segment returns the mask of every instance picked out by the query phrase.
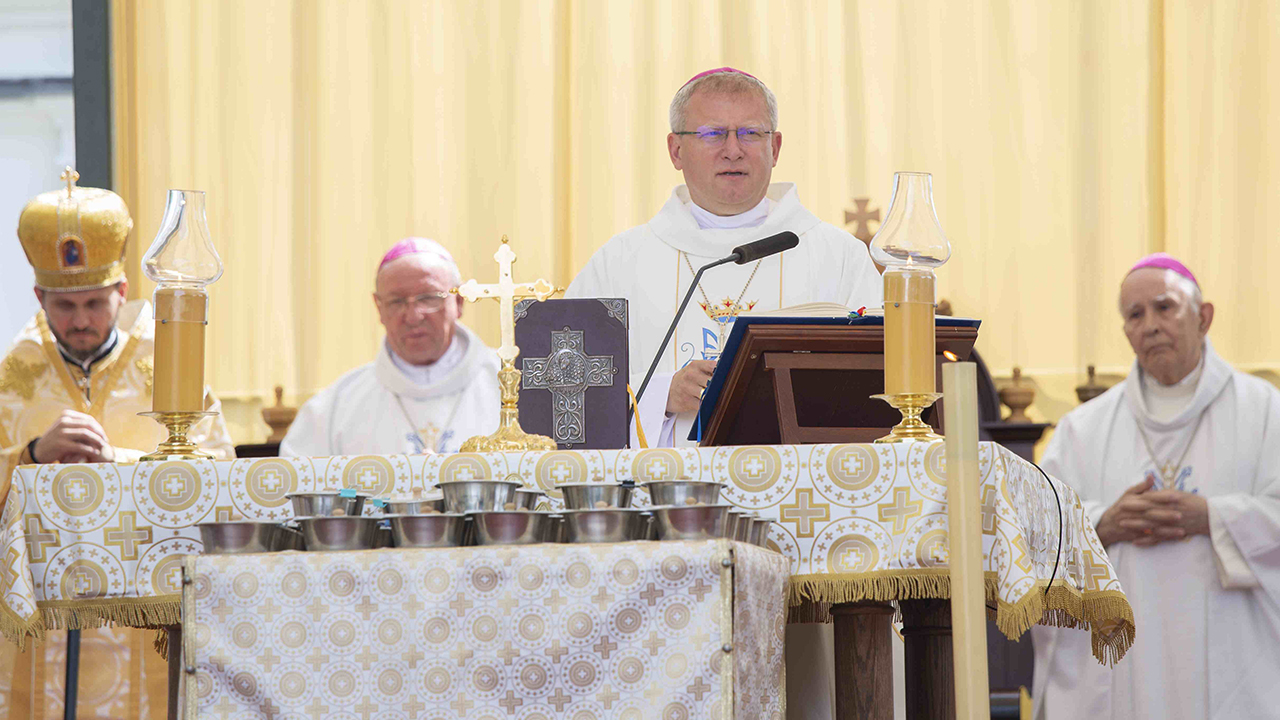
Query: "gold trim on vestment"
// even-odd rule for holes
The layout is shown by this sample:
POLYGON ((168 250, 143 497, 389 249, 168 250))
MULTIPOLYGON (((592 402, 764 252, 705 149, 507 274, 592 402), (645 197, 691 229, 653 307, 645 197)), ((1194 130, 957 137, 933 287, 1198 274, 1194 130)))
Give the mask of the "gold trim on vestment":
MULTIPOLYGON (((1102 664, 1110 666, 1122 658, 1134 641, 1135 629, 1132 609, 1123 593, 1118 591, 1079 591, 1058 579, 1045 593, 1046 581, 1041 581, 1014 604, 998 599, 998 575, 988 571, 985 575, 985 593, 989 611, 995 605, 994 620, 1003 634, 1014 641, 1036 624, 1092 630, 1092 653, 1102 664), (1104 629, 1109 625, 1115 625, 1109 632, 1104 629)), ((843 574, 818 573, 791 576, 788 587, 789 622, 830 622, 829 605, 856 602, 925 599, 949 599, 950 581, 947 568, 915 568, 843 574)))
POLYGON ((83 391, 77 384, 72 376, 65 360, 57 348, 57 343, 48 325, 45 312, 41 309, 36 316, 37 323, 41 339, 41 346, 46 356, 46 360, 63 382, 64 389, 69 396, 77 411, 88 414, 89 408, 83 391))
MULTIPOLYGON (((120 331, 124 336, 110 354, 97 362, 108 367, 100 380, 98 391, 94 392, 92 405, 88 404, 83 391, 72 376, 70 367, 59 351, 56 341, 48 325, 45 314, 42 310, 37 313, 37 322, 46 359, 63 381, 64 387, 79 411, 90 415, 101 422, 100 414, 112 388, 116 385, 126 365, 135 352, 144 320, 141 314, 128 331, 120 331)), ((92 389, 93 378, 88 379, 92 389)))
POLYGON ((5 358, 3 363, 0 367, 0 394, 12 391, 24 400, 30 401, 34 395, 36 382, 48 369, 46 365, 37 363, 27 364, 12 354, 5 358))

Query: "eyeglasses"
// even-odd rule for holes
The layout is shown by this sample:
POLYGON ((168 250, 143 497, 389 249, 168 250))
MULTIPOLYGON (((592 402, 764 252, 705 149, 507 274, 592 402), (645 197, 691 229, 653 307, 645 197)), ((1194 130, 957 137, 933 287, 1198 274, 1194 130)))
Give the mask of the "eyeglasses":
POLYGON ((432 292, 410 297, 385 299, 378 297, 380 304, 389 312, 394 315, 401 315, 411 308, 427 313, 439 312, 445 305, 446 301, 451 295, 447 292, 432 292))
POLYGON ((719 147, 724 145, 731 131, 735 134, 740 145, 752 146, 762 141, 774 131, 751 127, 740 127, 735 130, 722 127, 710 127, 704 126, 692 131, 675 132, 676 135, 690 135, 695 137, 705 145, 709 147, 719 147))

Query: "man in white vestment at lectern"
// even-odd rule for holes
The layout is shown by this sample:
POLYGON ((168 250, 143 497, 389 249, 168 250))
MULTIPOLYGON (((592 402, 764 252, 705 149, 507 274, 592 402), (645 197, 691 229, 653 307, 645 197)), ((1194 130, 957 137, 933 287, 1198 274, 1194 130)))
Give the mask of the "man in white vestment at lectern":
POLYGON ((497 378, 499 360, 477 335, 459 322, 464 300, 448 292, 461 283, 460 273, 450 253, 438 243, 424 238, 406 238, 387 251, 377 271, 374 301, 387 334, 373 362, 348 372, 303 405, 280 446, 280 456, 321 456, 367 454, 407 454, 456 452, 470 436, 491 434, 497 428, 500 396, 497 378))
POLYGON ((1183 264, 1162 253, 1141 260, 1123 281, 1119 303, 1125 331, 1137 359, 1125 381, 1063 417, 1045 455, 1044 468, 1076 488, 1134 611, 1137 633, 1134 645, 1114 668, 1101 667, 1091 656, 1089 633, 1035 627, 1035 698, 1038 717, 1050 720, 1233 720, 1280 717, 1280 391, 1258 378, 1236 371, 1217 355, 1207 336, 1214 314, 1213 305, 1203 302, 1197 280, 1183 264))
MULTIPOLYGON (((730 67, 697 74, 677 92, 671 104, 667 148, 674 167, 683 173, 686 184, 677 187, 664 207, 649 222, 616 235, 595 254, 570 285, 567 297, 625 297, 629 302, 631 384, 637 390, 698 267, 730 254, 734 247, 789 230, 801 238, 798 247, 747 265, 727 264, 706 272, 640 403, 640 423, 652 446, 689 445, 688 435, 729 326, 740 312, 779 309, 812 302, 836 303, 852 309, 882 305, 882 281, 864 244, 848 233, 817 218, 802 206, 794 183, 769 184, 782 144, 775 96, 759 79, 730 67)), ((824 720, 832 716, 833 636, 829 625, 789 625, 787 631, 788 717, 824 720)))
POLYGON ((782 143, 775 96, 760 80, 729 67, 700 73, 678 90, 671 104, 667 148, 674 167, 683 173, 686 184, 677 187, 659 213, 649 222, 616 235, 594 255, 569 286, 566 297, 623 297, 629 300, 631 385, 636 392, 698 267, 730 254, 734 247, 785 231, 797 233, 801 243, 793 249, 746 265, 727 264, 706 272, 640 403, 640 420, 651 446, 685 445, 701 398, 733 318, 741 312, 779 309, 812 302, 836 303, 853 309, 882 305, 882 282, 864 244, 845 231, 820 220, 802 206, 794 183, 769 183, 782 143))

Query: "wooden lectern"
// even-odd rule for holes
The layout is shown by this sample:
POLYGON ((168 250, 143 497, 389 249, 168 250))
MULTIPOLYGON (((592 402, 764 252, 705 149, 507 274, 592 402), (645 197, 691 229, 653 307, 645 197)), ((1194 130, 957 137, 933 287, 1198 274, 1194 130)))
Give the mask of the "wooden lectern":
MULTIPOLYGON (((887 435, 902 416, 885 402, 871 397, 884 391, 883 317, 823 318, 763 317, 738 317, 707 389, 691 438, 707 446, 769 444, 850 443, 870 442, 887 435)), ((863 601, 829 607, 836 638, 837 720, 891 720, 893 713, 890 619, 895 609, 886 602, 863 601)), ((950 608, 948 600, 901 600, 908 692, 906 713, 909 720, 955 717, 950 628, 950 608)), ((941 388, 941 367, 945 350, 967 361, 976 341, 979 321, 939 316, 936 320, 937 387, 941 388)), ((943 412, 940 399, 921 418, 941 432, 943 412)))
MULTIPOLYGON (((870 442, 885 436, 902 416, 882 400, 871 398, 884 389, 883 318, 787 318, 783 317, 739 317, 729 337, 700 409, 701 438, 695 423, 693 439, 706 446, 870 442)), ((941 383, 942 352, 949 351, 962 360, 968 359, 977 337, 979 321, 939 316, 936 329, 938 387, 941 383)), ((941 400, 923 414, 923 420, 941 431, 941 400)))

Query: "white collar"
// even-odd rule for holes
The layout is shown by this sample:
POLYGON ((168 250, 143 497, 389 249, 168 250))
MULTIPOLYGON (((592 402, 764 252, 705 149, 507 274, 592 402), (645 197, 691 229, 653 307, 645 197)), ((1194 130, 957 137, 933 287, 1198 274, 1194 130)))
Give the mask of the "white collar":
POLYGON ((761 226, 767 219, 769 214, 773 207, 773 202, 766 196, 754 207, 742 213, 729 216, 722 216, 711 213, 690 200, 687 206, 697 223, 700 229, 736 229, 761 226))
POLYGON ((385 340, 387 352, 396 368, 407 378, 415 384, 421 386, 432 386, 458 366, 466 354, 467 346, 467 337, 463 334, 455 331, 449 346, 441 357, 434 362, 427 365, 414 365, 400 357, 385 340))
POLYGON ((1202 357, 1196 367, 1182 379, 1170 385, 1164 385, 1147 372, 1141 371, 1141 386, 1144 400, 1152 416, 1157 420, 1167 422, 1176 416, 1193 401, 1203 372, 1205 354, 1202 350, 1202 357))

